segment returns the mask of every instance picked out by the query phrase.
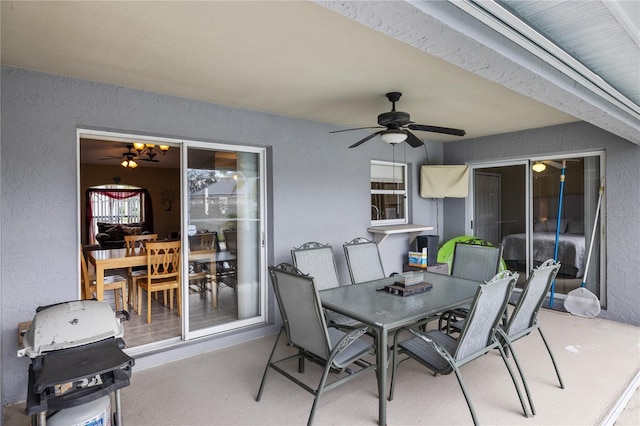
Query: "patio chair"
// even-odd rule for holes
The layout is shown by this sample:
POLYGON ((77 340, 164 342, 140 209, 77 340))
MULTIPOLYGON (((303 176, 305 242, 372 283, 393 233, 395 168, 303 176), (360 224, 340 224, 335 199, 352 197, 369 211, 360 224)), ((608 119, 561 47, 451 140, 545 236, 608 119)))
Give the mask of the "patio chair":
MULTIPOLYGON (((293 265, 303 273, 312 276, 315 284, 318 291, 339 286, 337 270, 331 246, 315 242, 307 242, 300 246, 291 250, 293 265)), ((363 325, 359 321, 329 310, 325 310, 325 314, 329 323, 334 324, 339 327, 350 328, 363 325)))
MULTIPOLYGON (((477 281, 486 282, 494 277, 499 269, 502 252, 502 248, 489 245, 473 244, 459 242, 455 244, 451 275, 457 277, 477 281)), ((439 329, 446 330, 447 334, 454 332, 460 332, 460 329, 453 325, 467 316, 470 306, 464 305, 453 309, 443 312, 439 319, 439 329)))
POLYGON ((554 358, 548 343, 543 334, 537 319, 537 315, 561 266, 551 258, 532 271, 506 325, 501 325, 498 330, 499 335, 509 351, 513 354, 513 358, 520 373, 532 414, 535 414, 535 410, 526 381, 511 344, 523 337, 527 336, 533 331, 537 329, 547 349, 553 365, 561 388, 564 389, 564 385, 554 358))
POLYGON ((315 396, 308 421, 308 426, 312 423, 319 398, 324 392, 353 379, 370 370, 375 371, 375 365, 363 359, 363 356, 374 352, 373 345, 360 338, 368 328, 365 326, 346 333, 333 327, 327 327, 317 288, 312 277, 303 274, 291 264, 282 264, 269 268, 271 279, 283 322, 283 326, 279 333, 265 369, 256 400, 260 401, 268 373, 272 368, 310 393, 315 396), (323 367, 319 383, 313 388, 286 370, 282 364, 289 363, 294 360, 298 360, 298 368, 300 373, 304 372, 304 359, 323 367), (273 361, 278 344, 284 332, 286 336, 288 344, 297 350, 297 354, 273 361), (333 379, 327 383, 330 372, 333 379))
POLYGON ((218 285, 214 282, 216 277, 217 269, 215 263, 215 255, 219 250, 218 236, 216 231, 210 232, 206 231, 189 236, 189 254, 188 273, 189 287, 190 291, 197 292, 202 299, 208 290, 212 290, 212 307, 217 308, 217 293, 218 285), (197 255, 195 261, 193 254, 197 255))
POLYGON ((354 284, 385 278, 385 275, 377 244, 372 241, 362 237, 351 240, 343 245, 351 281, 354 284))
POLYGON ((497 348, 509 372, 519 398, 525 417, 528 417, 524 400, 513 372, 508 362, 501 343, 497 337, 498 323, 506 308, 510 296, 519 274, 514 274, 509 271, 502 271, 488 282, 479 286, 459 338, 455 339, 440 330, 432 330, 425 333, 411 328, 405 329, 415 336, 398 343, 399 332, 395 333, 392 358, 393 364, 389 401, 393 399, 394 388, 397 374, 398 357, 401 353, 409 355, 408 359, 414 359, 435 373, 445 375, 454 371, 470 411, 474 425, 478 424, 477 417, 460 372, 460 367, 484 355, 493 349, 497 348))

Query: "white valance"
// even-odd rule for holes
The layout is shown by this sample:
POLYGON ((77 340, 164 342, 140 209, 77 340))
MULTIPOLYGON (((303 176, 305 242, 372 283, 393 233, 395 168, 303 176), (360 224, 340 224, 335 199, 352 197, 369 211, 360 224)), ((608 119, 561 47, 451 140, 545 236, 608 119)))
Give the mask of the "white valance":
POLYGON ((468 196, 469 177, 469 165, 423 165, 421 168, 421 175, 420 196, 426 198, 443 198, 447 197, 460 198, 464 198, 468 196))

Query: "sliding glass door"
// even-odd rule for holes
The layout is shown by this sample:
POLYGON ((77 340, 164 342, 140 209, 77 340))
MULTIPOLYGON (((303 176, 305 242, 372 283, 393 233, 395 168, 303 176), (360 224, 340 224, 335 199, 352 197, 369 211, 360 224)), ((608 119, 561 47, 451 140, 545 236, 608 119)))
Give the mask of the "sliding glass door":
POLYGON ((263 321, 265 313, 265 287, 264 206, 264 150, 240 149, 224 145, 194 144, 186 146, 185 164, 184 201, 185 217, 183 243, 188 250, 185 274, 184 298, 186 302, 185 335, 187 339, 227 330, 263 321))
POLYGON ((569 157, 552 157, 473 166, 473 189, 470 207, 471 216, 469 232, 494 244, 501 244, 503 251, 503 257, 509 269, 521 272, 520 286, 528 275, 530 270, 550 258, 556 258, 562 265, 554 286, 555 294, 563 295, 583 284, 604 302, 602 267, 604 260, 601 241, 604 235, 601 219, 603 208, 596 212, 601 184, 604 174, 602 153, 595 153, 569 157))

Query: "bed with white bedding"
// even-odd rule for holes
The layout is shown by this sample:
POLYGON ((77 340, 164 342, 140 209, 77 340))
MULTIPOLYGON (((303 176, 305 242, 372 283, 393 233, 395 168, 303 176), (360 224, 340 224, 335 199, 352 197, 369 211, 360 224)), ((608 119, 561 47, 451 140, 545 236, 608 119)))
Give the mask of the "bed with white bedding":
MULTIPOLYGON (((558 261, 562 263, 561 273, 581 278, 584 274, 586 250, 585 249, 585 238, 584 234, 565 233, 560 234, 558 249, 558 261)), ((516 262, 519 264, 526 264, 526 241, 524 233, 506 235, 502 240, 503 258, 506 262, 516 262)), ((554 258, 555 242, 556 236, 556 232, 533 232, 533 259, 535 266, 549 259, 554 258)))

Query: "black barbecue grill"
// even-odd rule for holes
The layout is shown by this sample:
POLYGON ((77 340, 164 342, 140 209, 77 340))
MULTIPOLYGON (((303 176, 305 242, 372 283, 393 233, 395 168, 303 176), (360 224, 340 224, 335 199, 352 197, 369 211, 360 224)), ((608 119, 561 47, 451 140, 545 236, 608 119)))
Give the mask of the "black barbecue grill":
MULTIPOLYGON (((26 410, 26 414, 32 416, 34 425, 43 425, 63 410, 84 406, 89 407, 88 403, 115 393, 115 411, 113 415, 115 424, 121 426, 122 421, 120 389, 129 385, 134 360, 124 352, 123 329, 121 322, 128 319, 127 311, 114 312, 108 303, 91 300, 66 302, 38 308, 30 326, 24 337, 25 347, 18 351, 18 356, 29 356, 32 360, 29 370, 26 410)), ((110 409, 108 423, 112 423, 110 409)))

